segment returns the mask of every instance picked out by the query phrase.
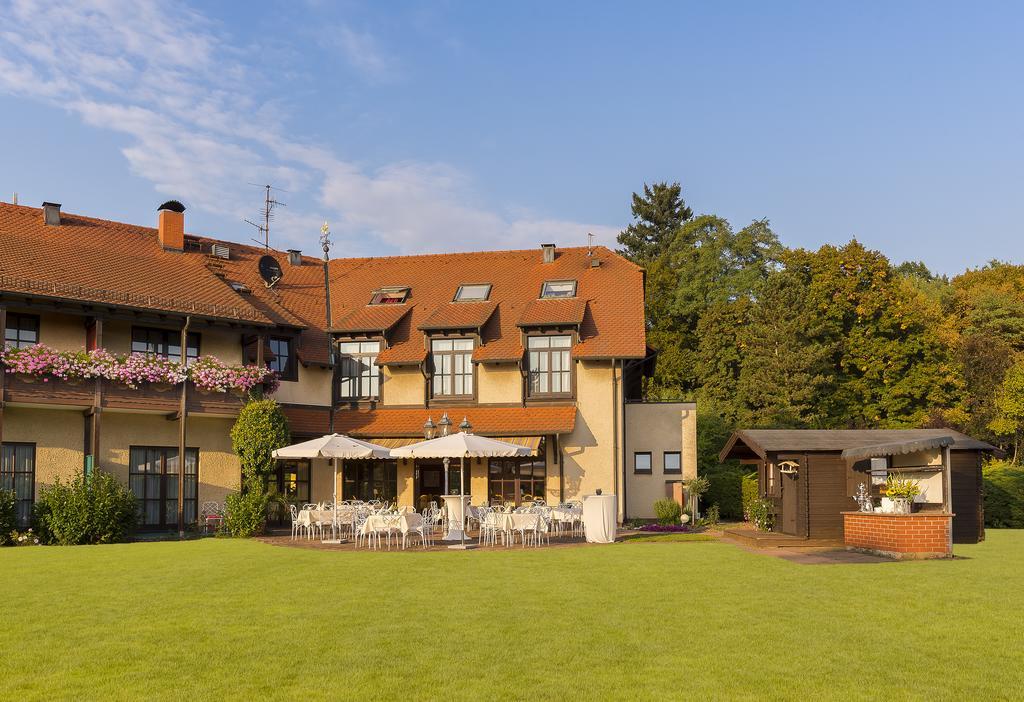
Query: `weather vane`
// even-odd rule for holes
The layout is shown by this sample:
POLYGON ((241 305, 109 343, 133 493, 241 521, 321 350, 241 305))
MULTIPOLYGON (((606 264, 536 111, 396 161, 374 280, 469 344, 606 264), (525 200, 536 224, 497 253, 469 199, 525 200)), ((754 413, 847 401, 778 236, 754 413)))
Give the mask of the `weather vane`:
POLYGON ((327 260, 329 251, 331 244, 329 237, 330 231, 328 222, 325 220, 321 228, 321 232, 319 240, 324 254, 324 260, 327 260))

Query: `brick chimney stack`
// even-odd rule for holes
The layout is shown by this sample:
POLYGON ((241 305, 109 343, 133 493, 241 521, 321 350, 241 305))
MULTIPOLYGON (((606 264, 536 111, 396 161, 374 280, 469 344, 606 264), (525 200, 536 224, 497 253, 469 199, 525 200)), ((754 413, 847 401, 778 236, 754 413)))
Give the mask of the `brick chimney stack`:
POLYGON ((158 209, 158 237, 160 244, 165 250, 181 252, 184 248, 184 216, 185 208, 183 204, 175 200, 171 200, 162 204, 158 209))

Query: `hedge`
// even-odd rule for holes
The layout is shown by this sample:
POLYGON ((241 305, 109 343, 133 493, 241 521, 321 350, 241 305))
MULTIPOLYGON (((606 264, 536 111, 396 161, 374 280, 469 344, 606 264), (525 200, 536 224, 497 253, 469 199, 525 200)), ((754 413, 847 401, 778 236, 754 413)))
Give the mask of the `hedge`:
POLYGON ((997 461, 992 461, 983 468, 985 496, 984 505, 986 527, 999 528, 1024 528, 1024 466, 997 461))
POLYGON ((743 483, 745 477, 749 472, 742 469, 729 466, 720 466, 715 468, 702 471, 702 475, 708 479, 710 483, 708 491, 704 494, 701 500, 702 504, 709 506, 717 504, 721 518, 733 520, 740 520, 744 518, 743 483))

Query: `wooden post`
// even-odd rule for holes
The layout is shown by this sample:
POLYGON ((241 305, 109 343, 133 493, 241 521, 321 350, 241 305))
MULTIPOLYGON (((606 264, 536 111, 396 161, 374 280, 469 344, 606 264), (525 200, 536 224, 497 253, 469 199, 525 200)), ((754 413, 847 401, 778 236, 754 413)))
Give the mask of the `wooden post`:
MULTIPOLYGON (((99 469, 100 439, 102 404, 103 382, 102 378, 96 378, 95 382, 93 403, 89 419, 89 434, 87 450, 92 457, 93 470, 99 469)), ((103 320, 95 317, 87 328, 87 351, 102 347, 103 325, 103 320)))
MULTIPOLYGON (((178 459, 178 493, 177 518, 179 538, 185 538, 185 517, 184 513, 185 497, 185 474, 187 431, 186 432, 187 411, 188 381, 184 381, 182 385, 180 396, 179 422, 178 459)), ((187 348, 188 332, 191 320, 190 315, 182 326, 180 341, 180 358, 184 364, 187 360, 187 348)))

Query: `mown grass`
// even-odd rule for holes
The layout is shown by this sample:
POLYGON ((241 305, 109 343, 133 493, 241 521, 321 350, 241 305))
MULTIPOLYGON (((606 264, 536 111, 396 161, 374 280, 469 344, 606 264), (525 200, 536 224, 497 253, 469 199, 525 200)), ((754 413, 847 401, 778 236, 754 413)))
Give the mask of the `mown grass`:
POLYGON ((474 700, 661 699, 1019 699, 1024 693, 1024 531, 991 531, 985 544, 956 548, 963 560, 807 566, 742 550, 726 543, 624 543, 601 547, 418 553, 325 552, 227 540, 1 550, 0 699, 470 699, 474 700))

